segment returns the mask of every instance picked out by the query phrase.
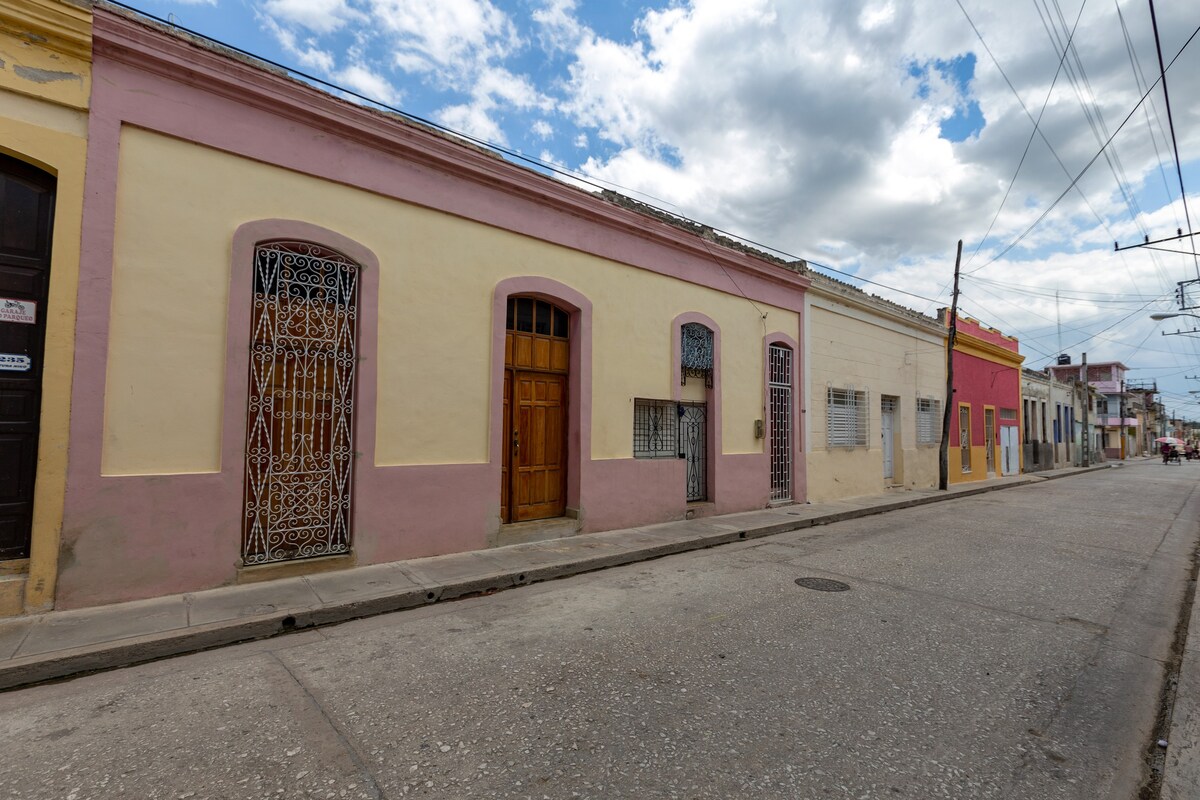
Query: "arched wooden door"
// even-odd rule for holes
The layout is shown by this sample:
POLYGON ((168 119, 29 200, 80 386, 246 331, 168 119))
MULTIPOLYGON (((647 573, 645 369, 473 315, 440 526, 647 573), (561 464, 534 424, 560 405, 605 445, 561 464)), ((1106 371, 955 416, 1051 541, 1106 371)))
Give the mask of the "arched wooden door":
POLYGON ((40 417, 43 358, 56 181, 53 176, 14 158, 0 155, 0 560, 29 557, 40 417))
POLYGON ((569 365, 569 313, 547 302, 527 297, 512 297, 508 300, 506 325, 501 508, 502 522, 515 522, 563 516, 566 506, 567 416, 569 365))
POLYGON ((270 242, 255 249, 243 537, 243 562, 254 564, 347 553, 351 546, 354 384, 359 266, 336 252, 305 242, 270 242))

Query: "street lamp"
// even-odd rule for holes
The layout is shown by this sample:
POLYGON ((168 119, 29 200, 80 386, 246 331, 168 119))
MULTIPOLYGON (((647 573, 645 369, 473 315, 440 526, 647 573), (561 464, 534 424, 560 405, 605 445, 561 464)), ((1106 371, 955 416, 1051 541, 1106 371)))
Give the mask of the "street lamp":
POLYGON ((1200 318, 1200 315, 1193 314, 1182 312, 1158 312, 1150 314, 1150 319, 1158 321, 1184 316, 1200 318))

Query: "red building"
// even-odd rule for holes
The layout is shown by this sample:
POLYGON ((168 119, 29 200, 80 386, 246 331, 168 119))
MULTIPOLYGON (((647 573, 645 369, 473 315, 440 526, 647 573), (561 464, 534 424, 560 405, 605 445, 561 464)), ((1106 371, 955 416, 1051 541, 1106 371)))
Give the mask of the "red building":
MULTIPOLYGON (((954 396, 951 408, 951 452, 949 458, 949 482, 960 483, 1019 473, 1021 468, 1020 401, 1020 378, 1023 356, 1018 353, 1018 340, 971 318, 959 315, 953 356, 954 396)), ((948 326, 948 309, 939 309, 939 321, 948 326)))

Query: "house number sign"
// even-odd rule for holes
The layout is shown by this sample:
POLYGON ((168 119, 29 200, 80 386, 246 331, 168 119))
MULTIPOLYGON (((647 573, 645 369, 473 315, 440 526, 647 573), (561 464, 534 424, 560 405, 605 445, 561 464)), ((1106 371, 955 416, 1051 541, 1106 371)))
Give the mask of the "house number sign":
POLYGON ((25 324, 36 324, 37 303, 34 301, 0 297, 0 322, 9 322, 25 324))
POLYGON ((30 371, 32 364, 31 359, 28 355, 20 354, 8 354, 0 353, 0 371, 30 371))

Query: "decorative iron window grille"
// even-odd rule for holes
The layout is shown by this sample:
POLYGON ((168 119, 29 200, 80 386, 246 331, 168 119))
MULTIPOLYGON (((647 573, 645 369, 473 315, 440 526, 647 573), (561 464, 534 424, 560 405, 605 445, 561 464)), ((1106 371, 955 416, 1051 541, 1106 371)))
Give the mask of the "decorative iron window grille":
POLYGON ((1001 408, 999 412, 999 419, 1006 421, 1016 421, 1018 416, 1016 409, 1006 408, 1001 408))
POLYGON ((335 252, 305 242, 274 242, 257 247, 255 252, 243 525, 243 562, 253 564, 349 552, 353 465, 353 399, 359 266, 335 252))
POLYGON ((634 403, 633 453, 635 458, 664 458, 676 459, 679 454, 677 445, 679 421, 676 403, 672 401, 652 400, 637 398, 634 403))
POLYGON ((969 406, 960 406, 959 411, 959 444, 961 456, 961 469, 963 473, 968 473, 972 472, 971 457, 970 420, 970 410, 969 406))
POLYGON ((867 392, 829 387, 827 391, 827 447, 867 447, 868 427, 868 415, 867 392))
POLYGON ((713 387, 714 336, 711 330, 699 323, 686 323, 681 326, 681 384, 685 384, 688 377, 703 378, 707 388, 713 387))
POLYGON ((918 444, 936 444, 940 443, 942 415, 940 400, 925 398, 917 398, 917 438, 918 444))
POLYGON ((678 403, 680 457, 686 460, 686 501, 691 502, 707 501, 707 406, 703 403, 678 403))
POLYGON ((792 448, 792 390, 792 350, 786 346, 773 344, 768 347, 768 378, 770 421, 770 468, 771 490, 770 499, 774 501, 791 500, 792 448))

